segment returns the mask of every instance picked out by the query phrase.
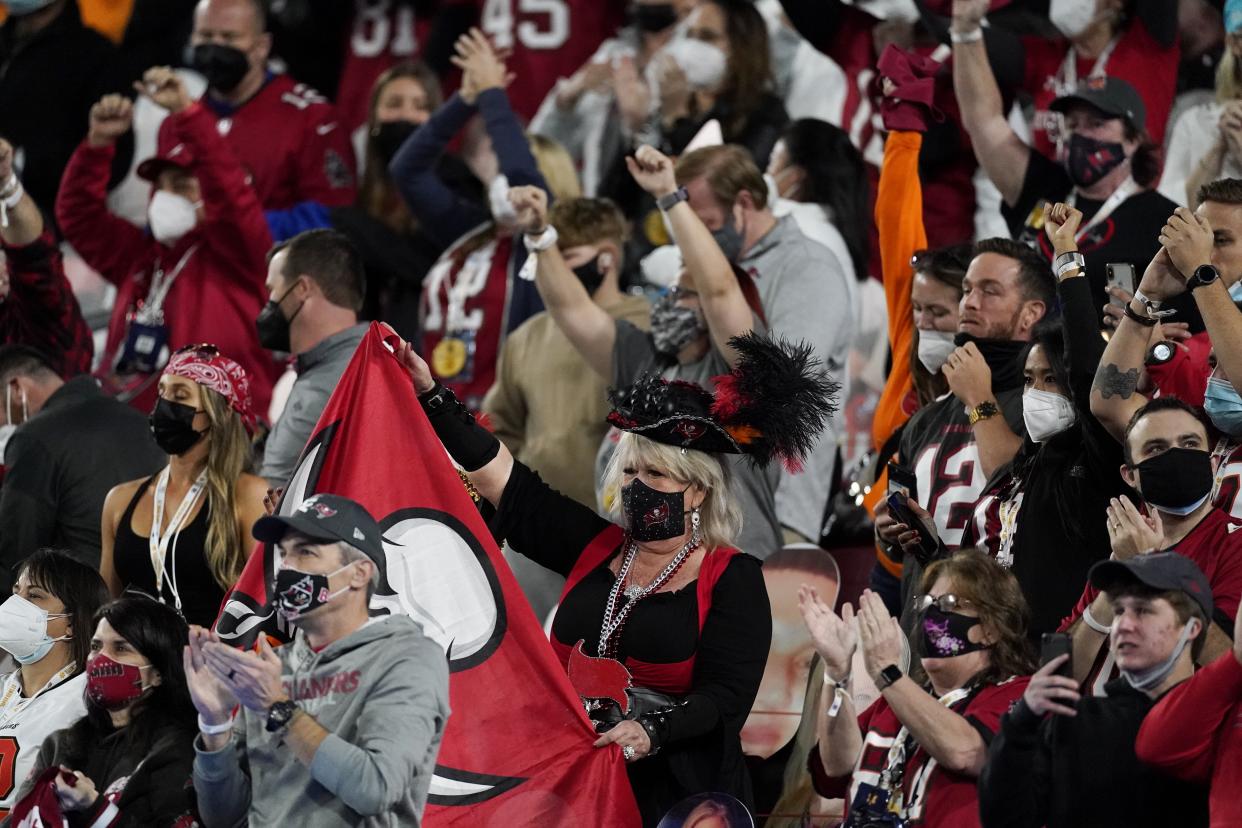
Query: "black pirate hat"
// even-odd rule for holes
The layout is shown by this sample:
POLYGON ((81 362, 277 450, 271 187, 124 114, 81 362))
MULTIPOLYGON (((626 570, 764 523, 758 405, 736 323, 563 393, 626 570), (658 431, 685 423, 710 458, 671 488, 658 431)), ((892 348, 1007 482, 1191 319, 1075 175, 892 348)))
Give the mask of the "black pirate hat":
POLYGON ((713 378, 714 394, 691 382, 665 380, 653 372, 644 375, 628 388, 609 390, 613 410, 607 418, 612 425, 663 444, 706 452, 744 454, 761 467, 777 457, 789 470, 798 470, 830 416, 837 410, 835 396, 841 386, 829 379, 807 345, 751 333, 730 339, 729 343, 740 355, 732 372, 713 378))

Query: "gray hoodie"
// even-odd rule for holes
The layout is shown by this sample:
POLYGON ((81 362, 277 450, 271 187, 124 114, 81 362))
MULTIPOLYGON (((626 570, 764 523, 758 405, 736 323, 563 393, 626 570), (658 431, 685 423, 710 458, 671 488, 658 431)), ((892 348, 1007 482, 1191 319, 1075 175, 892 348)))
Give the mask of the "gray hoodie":
POLYGON ((301 764, 279 736, 265 731, 266 716, 243 708, 236 720, 231 744, 218 751, 207 752, 197 737, 193 777, 200 815, 206 828, 225 828, 238 825, 295 825, 299 828, 351 826, 420 826, 448 712, 448 663, 443 649, 422 634, 421 627, 408 616, 392 616, 371 622, 315 654, 300 631, 292 644, 279 649, 286 693, 330 733, 319 746, 309 767, 301 764))

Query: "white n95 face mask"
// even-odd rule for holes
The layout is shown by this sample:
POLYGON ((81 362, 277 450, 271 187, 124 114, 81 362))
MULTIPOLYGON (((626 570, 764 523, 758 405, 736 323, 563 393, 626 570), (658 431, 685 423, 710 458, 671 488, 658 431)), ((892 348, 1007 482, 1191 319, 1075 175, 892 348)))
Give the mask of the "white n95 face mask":
POLYGON ((669 44, 666 48, 666 53, 670 55, 686 76, 687 82, 693 89, 714 91, 718 88, 725 75, 727 64, 727 59, 723 51, 718 47, 695 38, 683 37, 669 44))
POLYGON ((1071 39, 1078 37, 1087 29, 1095 17, 1097 0, 1050 0, 1049 19, 1064 36, 1071 39))
POLYGON ((48 619, 68 617, 68 613, 52 614, 19 595, 13 594, 0 605, 0 648, 10 653, 19 664, 35 663, 44 657, 56 641, 69 639, 68 635, 58 638, 50 638, 47 634, 48 619))
POLYGON ((957 347, 954 343, 955 333, 920 329, 918 335, 917 356, 924 367, 933 374, 940 371, 950 355, 957 347))
POLYGON ((1061 394, 1029 388, 1023 393, 1023 418, 1028 433, 1032 440, 1039 443, 1067 429, 1076 422, 1077 413, 1069 399, 1061 394))
POLYGON ((148 221, 153 237, 162 244, 170 246, 175 244, 198 223, 197 205, 185 197, 163 190, 157 190, 148 205, 148 221))

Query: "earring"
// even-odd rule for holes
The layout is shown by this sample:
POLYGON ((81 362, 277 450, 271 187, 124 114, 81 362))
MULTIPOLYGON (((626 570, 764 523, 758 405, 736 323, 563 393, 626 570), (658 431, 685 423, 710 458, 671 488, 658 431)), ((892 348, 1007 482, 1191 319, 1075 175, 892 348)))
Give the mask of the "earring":
POLYGON ((700 508, 696 506, 691 509, 691 523, 693 532, 697 532, 700 526, 701 521, 700 514, 700 508))

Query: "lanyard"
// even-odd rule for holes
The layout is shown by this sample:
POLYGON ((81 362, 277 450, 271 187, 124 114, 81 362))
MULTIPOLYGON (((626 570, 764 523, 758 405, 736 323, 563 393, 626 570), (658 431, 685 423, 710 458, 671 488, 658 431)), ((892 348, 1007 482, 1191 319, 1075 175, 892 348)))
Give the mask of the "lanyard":
MULTIPOLYGON (((1104 202, 1099 209, 1085 225, 1081 227, 1076 236, 1076 241, 1081 242, 1091 228, 1105 219, 1124 202, 1140 191, 1138 184, 1131 178, 1127 178, 1104 202)), ((1067 197, 1066 202, 1070 207, 1076 207, 1078 193, 1074 191, 1067 197)))
POLYGON ((48 679, 43 687, 29 697, 20 697, 21 687, 20 670, 14 671, 5 684, 3 696, 0 696, 0 710, 6 711, 0 721, 1 728, 19 715, 37 698, 50 689, 56 686, 76 672, 76 664, 72 661, 48 679), (12 701, 15 694, 19 697, 16 702, 12 701))
MULTIPOLYGON (((1077 52, 1075 47, 1070 46, 1060 69, 1054 78, 1055 91, 1058 97, 1073 93, 1076 89, 1078 84, 1077 67, 1077 52)), ((1106 76, 1106 65, 1120 38, 1120 33, 1112 38, 1097 58, 1088 76, 1090 78, 1106 76)))
POLYGON ((163 306, 166 298, 173 284, 192 255, 199 245, 195 244, 186 251, 171 272, 166 275, 160 265, 156 265, 151 284, 146 300, 139 314, 141 321, 152 324, 159 324, 163 322, 163 306))
MULTIPOLYGON (((907 805, 904 801, 904 793, 902 789, 902 781, 909 747, 914 741, 906 726, 902 725, 889 750, 884 771, 880 775, 879 786, 890 793, 890 811, 905 814, 907 805)), ((947 708, 972 695, 976 691, 974 684, 951 691, 937 700, 947 708)))
MULTIPOLYGON (((179 534, 182 525, 202 494, 207 480, 207 470, 202 471, 181 502, 168 525, 168 530, 166 534, 161 531, 161 523, 164 515, 165 499, 170 472, 169 468, 165 466, 155 486, 152 525, 149 540, 150 555, 155 576, 156 594, 161 595, 168 546, 170 541, 179 534)), ((170 579, 170 587, 179 612, 181 607, 175 574, 175 545, 174 547, 173 573, 170 579)))

